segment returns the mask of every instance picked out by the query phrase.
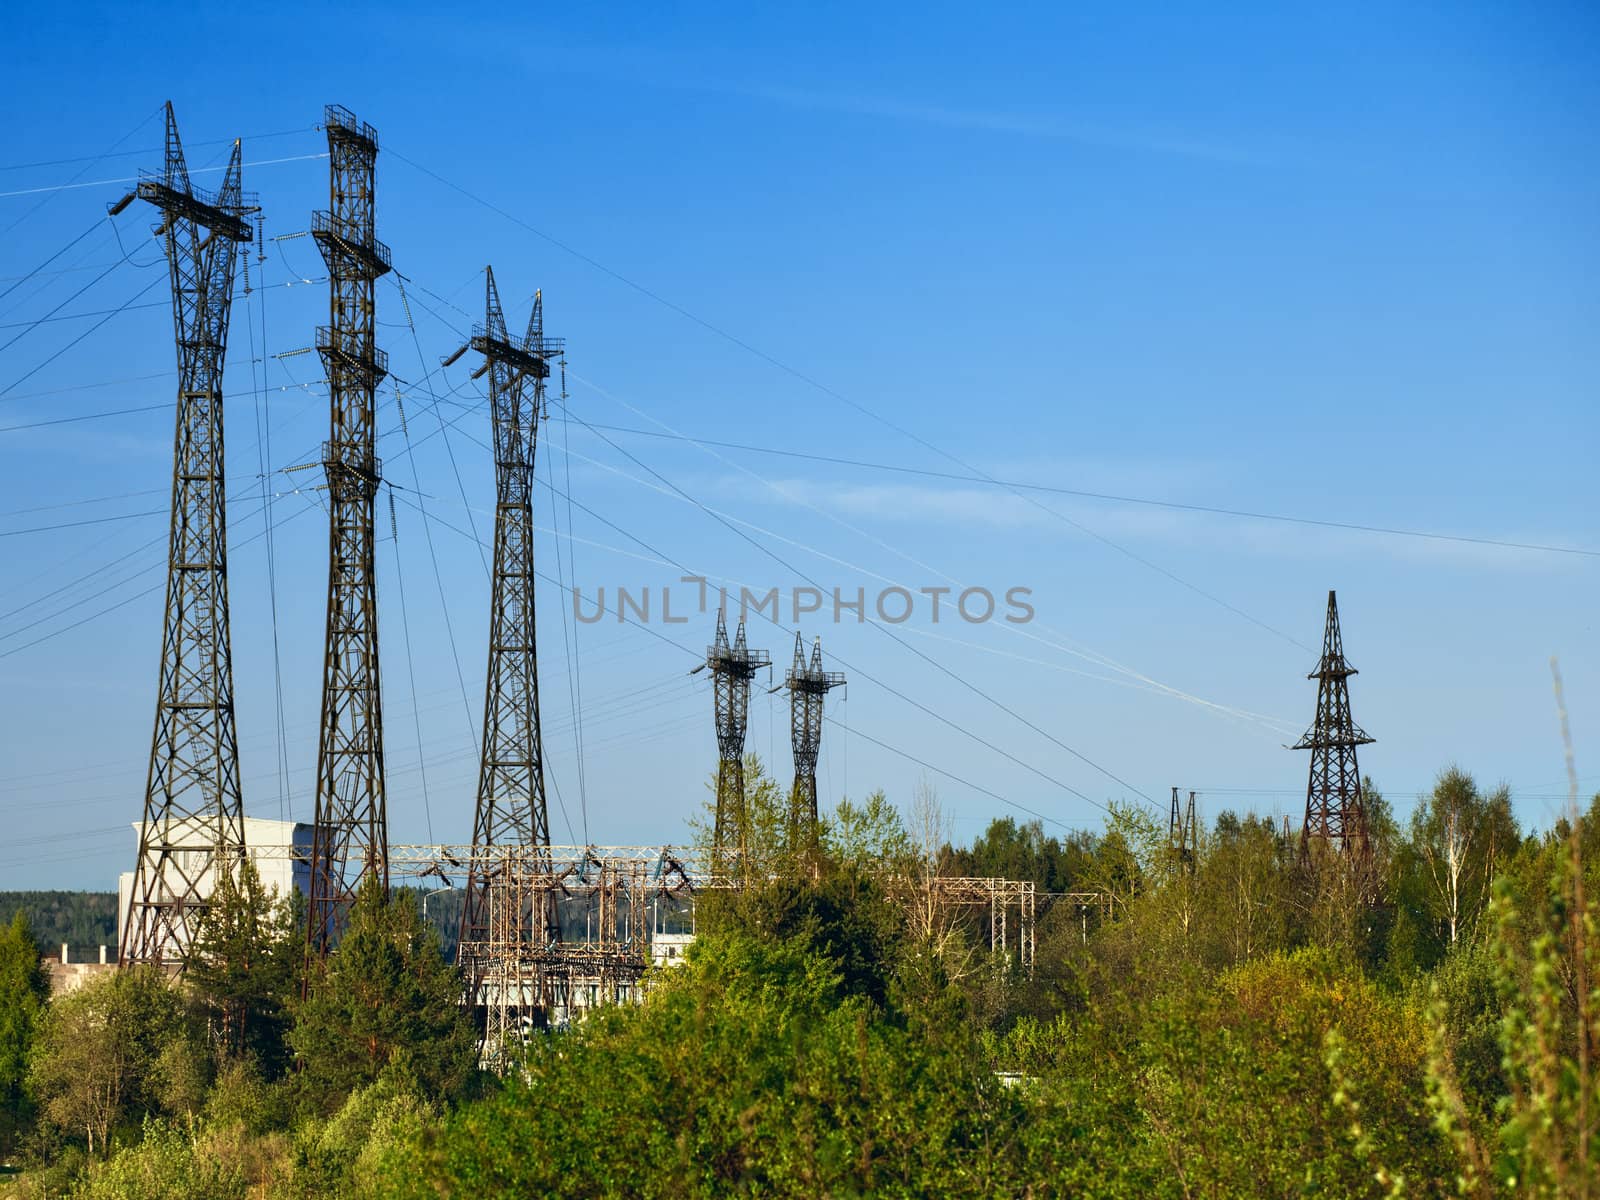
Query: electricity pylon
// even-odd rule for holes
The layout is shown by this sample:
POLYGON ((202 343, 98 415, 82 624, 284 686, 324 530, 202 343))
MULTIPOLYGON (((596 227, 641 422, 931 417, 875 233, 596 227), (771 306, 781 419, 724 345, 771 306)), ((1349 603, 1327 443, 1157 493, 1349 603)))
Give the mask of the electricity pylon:
MULTIPOLYGON (((564 348, 562 340, 544 336, 541 294, 536 294, 526 334, 520 340, 509 337, 493 274, 487 270, 485 323, 474 330, 468 346, 485 357, 477 375, 488 374, 496 480, 494 551, 488 663, 480 771, 473 839, 474 856, 467 883, 460 938, 463 955, 475 976, 485 964, 476 961, 489 937, 496 880, 486 876, 478 852, 496 845, 523 845, 548 850, 550 837, 542 757, 535 622, 534 532, 532 494, 539 423, 545 415, 545 383, 564 348)), ((553 890, 536 895, 531 934, 542 944, 560 937, 553 890)))
POLYGON ((714 830, 714 853, 720 863, 729 850, 736 851, 743 870, 748 850, 748 820, 742 759, 748 720, 750 679, 772 663, 767 652, 747 649, 744 620, 740 620, 734 640, 729 643, 724 610, 719 607, 714 642, 707 650, 706 660, 691 673, 708 668, 713 676, 716 727, 719 752, 714 830))
POLYGON ((823 670, 820 638, 815 639, 809 665, 804 656, 802 636, 796 631, 793 665, 786 674, 783 686, 789 690, 791 702, 791 739, 795 773, 789 813, 789 838, 792 849, 810 851, 816 847, 818 812, 816 769, 820 748, 825 697, 832 688, 845 685, 845 674, 823 670))
POLYGON ((1356 747, 1374 742, 1352 719, 1347 678, 1357 673, 1344 657, 1335 592, 1329 590, 1324 642, 1317 669, 1307 677, 1319 681, 1316 716, 1311 727, 1293 748, 1311 750, 1306 809, 1300 836, 1301 861, 1310 860, 1313 839, 1333 848, 1351 859, 1364 864, 1370 851, 1369 833, 1356 747))
POLYGON ((165 163, 161 177, 141 175, 135 189, 109 208, 116 216, 136 198, 150 202, 163 213, 155 232, 163 239, 170 270, 178 373, 168 574, 158 695, 143 817, 130 901, 119 946, 119 964, 180 965, 193 935, 192 921, 206 908, 220 874, 233 870, 244 854, 243 808, 239 775, 228 602, 222 380, 237 247, 254 237, 245 216, 260 211, 241 190, 241 145, 236 139, 221 188, 213 198, 191 186, 171 102, 166 105, 165 163))
POLYGON ((387 371, 387 356, 375 344, 375 281, 391 269, 389 249, 374 237, 375 131, 340 106, 328 106, 324 122, 330 157, 330 210, 313 215, 312 232, 330 273, 330 326, 318 328, 316 345, 330 384, 330 437, 322 449, 330 513, 328 603, 308 921, 308 944, 312 954, 323 955, 333 942, 362 880, 370 876, 388 888, 386 813, 374 558, 374 498, 381 479, 381 464, 375 455, 375 390, 387 371))
POLYGON ((1180 863, 1188 870, 1193 870, 1198 858, 1198 828, 1196 814, 1196 793, 1190 790, 1185 808, 1180 810, 1179 789, 1173 786, 1169 822, 1169 843, 1177 853, 1180 863))

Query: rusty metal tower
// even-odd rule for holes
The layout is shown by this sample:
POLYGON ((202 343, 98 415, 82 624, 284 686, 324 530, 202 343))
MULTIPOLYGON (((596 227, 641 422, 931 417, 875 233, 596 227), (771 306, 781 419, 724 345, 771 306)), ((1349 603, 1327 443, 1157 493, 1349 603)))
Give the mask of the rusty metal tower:
POLYGON ((312 232, 330 273, 330 326, 318 328, 316 344, 330 382, 330 437, 322 449, 330 516, 328 603, 307 941, 313 954, 326 953, 363 878, 371 875, 388 887, 386 812, 374 557, 374 498, 381 479, 381 464, 375 455, 374 391, 387 372, 387 357, 375 344, 375 281, 391 269, 389 249, 374 237, 374 178, 377 133, 340 106, 327 107, 324 122, 330 157, 330 210, 313 214, 312 232))
POLYGON ((1369 834, 1356 747, 1374 742, 1352 719, 1347 679, 1357 673, 1344 657, 1335 592, 1329 590, 1324 643, 1317 669, 1307 677, 1319 681, 1316 715, 1312 726, 1292 749, 1310 749, 1311 755, 1305 816, 1300 835, 1301 861, 1309 861, 1313 839, 1362 862, 1370 852, 1369 834))
MULTIPOLYGON (((460 938, 469 961, 489 939, 495 881, 479 868, 479 854, 496 845, 530 846, 548 853, 550 840, 541 740, 535 617, 534 532, 532 497, 539 423, 545 415, 545 389, 552 363, 563 354, 563 341, 544 335, 541 294, 536 293, 526 334, 519 340, 509 336, 492 269, 487 270, 485 322, 473 330, 469 347, 485 356, 478 374, 488 374, 496 485, 494 553, 488 663, 479 784, 473 835, 474 858, 467 885, 460 938)), ((528 914, 533 939, 542 945, 560 936, 552 891, 540 899, 537 912, 528 914)))
POLYGON ((709 669, 713 678, 717 737, 719 751, 713 848, 720 859, 728 850, 736 850, 742 864, 748 847, 748 828, 742 759, 748 720, 750 680, 761 670, 771 666, 770 656, 764 651, 747 649, 744 620, 740 620, 734 640, 729 643, 724 610, 719 608, 714 642, 707 650, 706 662, 694 670, 709 669))
POLYGON ((801 634, 796 632, 793 664, 786 674, 783 686, 789 690, 791 702, 791 739, 795 773, 789 813, 790 847, 812 849, 816 844, 818 815, 816 769, 820 748, 825 697, 830 690, 845 685, 845 674, 823 670, 820 638, 815 639, 809 663, 805 659, 801 634))
POLYGON ((1189 791, 1186 807, 1180 808, 1179 787, 1173 786, 1169 822, 1169 844, 1177 853, 1180 862, 1186 869, 1193 870, 1198 858, 1198 828, 1196 814, 1196 792, 1189 791))
POLYGON ((119 962, 178 966, 191 940, 191 921, 205 908, 218 872, 230 870, 244 853, 243 811, 239 773, 228 604, 222 378, 238 246, 254 238, 246 216, 259 210, 241 188, 241 145, 235 141, 221 188, 213 197, 191 186, 171 102, 166 105, 165 165, 160 176, 140 176, 136 189, 110 207, 115 216, 136 198, 151 202, 163 214, 155 232, 163 239, 170 270, 178 373, 168 575, 159 686, 144 809, 130 902, 119 947, 119 962))

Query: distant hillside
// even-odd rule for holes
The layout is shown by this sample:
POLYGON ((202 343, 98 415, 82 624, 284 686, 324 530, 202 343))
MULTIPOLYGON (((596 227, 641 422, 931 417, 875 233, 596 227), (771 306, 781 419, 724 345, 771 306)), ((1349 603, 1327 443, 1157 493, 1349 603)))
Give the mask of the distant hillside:
POLYGON ((116 936, 117 894, 111 892, 36 891, 0 891, 0 923, 9 924, 17 910, 25 910, 32 924, 34 934, 45 953, 58 953, 62 941, 72 945, 74 958, 87 960, 97 956, 99 945, 115 946, 116 936))

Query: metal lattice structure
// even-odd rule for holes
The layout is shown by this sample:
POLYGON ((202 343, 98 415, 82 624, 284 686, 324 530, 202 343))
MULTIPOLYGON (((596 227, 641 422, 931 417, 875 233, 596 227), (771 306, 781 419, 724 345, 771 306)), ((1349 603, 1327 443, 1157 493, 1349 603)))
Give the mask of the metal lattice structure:
MULTIPOLYGON (((598 1005, 630 1002, 640 997, 650 961, 661 962, 658 940, 670 924, 693 925, 695 899, 708 892, 735 891, 773 881, 774 875, 752 876, 717 851, 673 846, 572 846, 395 844, 389 848, 389 865, 395 883, 452 887, 474 875, 497 881, 490 893, 486 964, 472 999, 486 1020, 480 1060, 487 1069, 504 1070, 508 1064, 504 1051, 536 1026, 568 1024, 598 1005), (527 938, 526 914, 552 903, 559 908, 567 931, 559 942, 527 938)), ((886 895, 899 904, 966 917, 986 940, 990 951, 1012 955, 1020 969, 1031 973, 1035 962, 1038 892, 1031 881, 887 873, 880 878, 886 895)), ((1086 892, 1052 897, 1103 911, 1110 905, 1106 894, 1086 892)), ((295 855, 293 846, 252 847, 257 858, 295 855)))
POLYGON ((715 801, 714 844, 718 851, 736 851, 739 862, 747 861, 748 839, 743 763, 743 752, 748 720, 750 680, 761 670, 772 665, 768 652, 747 648, 744 621, 740 620, 734 640, 729 643, 724 610, 719 608, 714 642, 708 649, 703 669, 711 670, 714 688, 715 716, 719 755, 715 801))
POLYGON ((191 923, 206 906, 218 872, 230 870, 244 855, 244 829, 236 731, 228 599, 222 378, 238 245, 253 240, 246 215, 260 210, 241 190, 241 145, 235 141, 221 188, 213 197, 191 186, 171 102, 166 105, 165 165, 160 177, 141 174, 135 190, 110 208, 114 216, 138 197, 163 213, 155 233, 163 239, 170 270, 178 372, 168 571, 158 695, 137 862, 119 950, 119 962, 179 966, 193 933, 191 923))
POLYGON ((375 239, 374 181, 377 140, 375 131, 340 106, 328 106, 324 122, 330 156, 330 209, 314 214, 312 232, 330 273, 330 326, 318 328, 316 344, 330 383, 330 436, 322 451, 330 518, 328 605, 307 940, 313 954, 324 954, 337 934, 361 881, 370 875, 388 887, 386 810, 374 555, 374 498, 381 479, 381 464, 375 454, 375 389, 387 373, 387 355, 375 346, 375 281, 391 269, 389 249, 375 239))
MULTIPOLYGON (((526 334, 518 341, 508 335, 492 269, 487 271, 485 322, 473 331, 469 346, 484 356, 492 417, 496 491, 491 612, 481 762, 472 845, 480 852, 503 846, 547 848, 550 840, 541 740, 535 619, 534 531, 532 497, 538 429, 545 407, 545 385, 563 342, 544 335, 541 294, 536 294, 526 334)), ((553 898, 499 893, 500 880, 475 868, 468 875, 458 955, 474 980, 522 955, 510 948, 530 938, 538 944, 560 939, 553 898)))
POLYGON ((1300 855, 1303 861, 1310 860, 1312 842, 1318 842, 1363 863, 1370 852, 1369 834, 1356 747, 1374 742, 1352 719, 1347 679, 1357 672, 1344 657, 1335 592, 1329 590, 1323 650, 1316 670, 1307 677, 1319 681, 1316 715, 1312 726, 1293 748, 1311 750, 1311 757, 1305 816, 1300 835, 1300 855))
POLYGON ((820 750, 825 699, 829 690, 845 685, 845 674, 823 670, 820 638, 815 639, 809 663, 805 659, 801 634, 796 632, 793 665, 786 674, 783 686, 789 690, 791 703, 791 739, 795 773, 789 813, 789 837, 791 847, 814 847, 817 839, 818 808, 816 770, 820 750))
POLYGON ((1169 844, 1177 854, 1181 863, 1192 872, 1198 858, 1198 842, 1199 834, 1196 813, 1196 793, 1190 790, 1185 808, 1180 808, 1179 788, 1175 786, 1171 790, 1171 805, 1169 819, 1169 844))

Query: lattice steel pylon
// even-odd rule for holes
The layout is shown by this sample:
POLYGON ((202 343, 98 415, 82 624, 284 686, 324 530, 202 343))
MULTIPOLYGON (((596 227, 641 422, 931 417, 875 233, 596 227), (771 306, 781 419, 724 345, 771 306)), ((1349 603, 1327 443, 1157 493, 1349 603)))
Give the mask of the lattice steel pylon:
MULTIPOLYGON (((550 843, 540 723, 535 614, 535 555, 532 498, 539 422, 545 417, 545 388, 552 364, 565 352, 562 340, 544 335, 541 293, 536 293, 526 333, 520 340, 509 337, 492 270, 487 270, 485 322, 473 330, 469 347, 485 356, 479 374, 488 374, 496 485, 493 572, 487 674, 480 771, 473 839, 475 852, 506 844, 548 849, 550 843)), ((481 947, 506 940, 490 938, 491 927, 504 926, 504 904, 494 893, 503 883, 476 867, 476 857, 466 887, 459 946, 474 979, 483 970, 481 947)), ((525 935, 542 945, 560 938, 553 890, 539 897, 537 910, 526 913, 525 935)))
POLYGON ((207 905, 219 871, 230 870, 244 855, 243 807, 238 762, 228 600, 222 378, 238 245, 254 238, 245 216, 260 210, 241 190, 241 145, 236 139, 220 190, 212 197, 191 187, 171 102, 166 105, 165 163, 160 177, 141 173, 135 190, 110 207, 115 216, 136 198, 150 202, 163 212, 155 232, 163 238, 172 289, 178 376, 168 573, 158 696, 138 854, 118 955, 120 964, 180 965, 192 937, 191 922, 207 905))
POLYGON ((340 106, 327 107, 324 122, 330 157, 330 210, 313 215, 312 232, 330 273, 330 326, 318 328, 316 344, 330 383, 330 437, 322 450, 330 518, 328 604, 308 918, 308 945, 313 954, 324 954, 334 940, 362 880, 371 875, 388 888, 386 807, 374 557, 374 498, 381 479, 381 464, 375 455, 375 390, 387 371, 387 357, 375 344, 375 281, 391 269, 390 254, 374 233, 375 131, 340 106))
POLYGON ((1307 677, 1319 681, 1316 715, 1313 724, 1292 749, 1310 749, 1311 755, 1305 816, 1300 835, 1300 855, 1303 862, 1309 860, 1314 839, 1363 864, 1370 853, 1369 833, 1356 747, 1374 742, 1352 719, 1347 678, 1357 673, 1344 657, 1335 592, 1329 590, 1324 642, 1317 669, 1307 677))
POLYGON ((708 647, 705 664, 695 670, 708 669, 712 672, 719 757, 715 797, 714 846, 719 860, 730 850, 736 851, 741 865, 747 861, 748 841, 748 820, 742 759, 748 720, 750 680, 761 670, 770 667, 772 661, 766 651, 747 649, 744 620, 740 620, 734 640, 729 643, 724 610, 719 608, 714 643, 708 647))
POLYGON ((786 674, 783 686, 789 690, 791 703, 791 741, 795 773, 788 820, 790 847, 797 850, 813 850, 817 841, 818 810, 816 770, 820 749, 825 699, 829 690, 846 684, 844 673, 823 670, 820 637, 815 640, 808 665, 804 654, 802 636, 796 631, 793 665, 786 674))
POLYGON ((1169 823, 1169 844, 1177 853, 1179 861, 1186 869, 1193 870, 1198 858, 1198 827, 1196 813, 1196 792, 1189 790, 1186 808, 1180 808, 1179 789, 1175 785, 1172 789, 1169 823))

